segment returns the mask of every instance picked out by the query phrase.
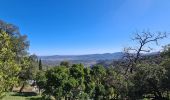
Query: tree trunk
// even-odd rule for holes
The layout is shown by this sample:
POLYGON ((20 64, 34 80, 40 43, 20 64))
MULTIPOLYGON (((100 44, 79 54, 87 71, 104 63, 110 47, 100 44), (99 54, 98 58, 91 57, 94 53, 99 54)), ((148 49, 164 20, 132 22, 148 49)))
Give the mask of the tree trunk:
POLYGON ((39 95, 41 95, 41 90, 38 86, 39 95))
POLYGON ((22 93, 23 90, 25 86, 25 81, 22 86, 23 87, 21 87, 19 92, 22 93))
POLYGON ((10 91, 13 92, 14 84, 12 87, 11 85, 10 91))

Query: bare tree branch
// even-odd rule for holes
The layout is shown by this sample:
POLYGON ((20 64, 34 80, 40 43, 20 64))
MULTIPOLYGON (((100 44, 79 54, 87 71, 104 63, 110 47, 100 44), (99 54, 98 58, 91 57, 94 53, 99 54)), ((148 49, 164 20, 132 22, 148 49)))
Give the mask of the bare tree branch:
POLYGON ((146 46, 150 43, 151 43, 155 42, 156 44, 157 45, 158 45, 158 41, 167 37, 167 36, 166 32, 162 33, 161 32, 153 33, 152 33, 148 31, 143 31, 143 33, 142 31, 140 35, 137 31, 134 37, 133 39, 132 37, 132 40, 137 42, 137 44, 138 44, 136 48, 129 47, 124 49, 125 55, 127 57, 124 57, 128 64, 126 64, 127 66, 127 71, 128 71, 130 67, 130 69, 131 74, 135 66, 139 61, 141 57, 141 53, 144 52, 151 52, 153 49, 150 47, 145 48, 145 46, 146 46))

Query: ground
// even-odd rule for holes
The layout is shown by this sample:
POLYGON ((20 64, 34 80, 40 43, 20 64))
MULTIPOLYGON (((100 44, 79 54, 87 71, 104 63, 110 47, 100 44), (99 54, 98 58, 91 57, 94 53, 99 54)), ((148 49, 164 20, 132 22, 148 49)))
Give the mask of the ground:
POLYGON ((37 96, 39 95, 34 91, 33 92, 33 87, 28 85, 24 88, 24 89, 22 93, 19 93, 19 89, 22 87, 17 87, 19 88, 15 87, 13 90, 14 92, 7 93, 7 95, 1 100, 41 100, 41 96, 37 96))
POLYGON ((41 100, 41 97, 36 95, 35 93, 22 93, 22 94, 14 92, 10 92, 12 93, 8 93, 6 97, 1 100, 41 100))

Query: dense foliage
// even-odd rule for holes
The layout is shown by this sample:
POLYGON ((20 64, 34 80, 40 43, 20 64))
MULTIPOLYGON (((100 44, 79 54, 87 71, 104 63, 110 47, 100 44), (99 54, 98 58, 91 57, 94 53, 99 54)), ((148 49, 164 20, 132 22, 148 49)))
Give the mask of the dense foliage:
POLYGON ((30 75, 32 77, 33 70, 30 70, 35 68, 35 63, 33 63, 34 60, 29 56, 27 50, 29 46, 29 43, 26 35, 21 35, 18 28, 14 25, 7 23, 3 21, 0 21, 0 98, 4 96, 6 92, 11 91, 12 91, 13 87, 17 86, 20 82, 24 80, 25 81, 28 79, 30 79, 30 75))
POLYGON ((2 97, 3 96, 5 91, 7 91, 11 89, 13 85, 17 84, 18 77, 17 76, 17 75, 21 69, 19 64, 15 61, 16 52, 12 51, 12 44, 10 40, 11 39, 9 35, 6 32, 2 31, 1 30, 0 39, 0 97, 2 97))

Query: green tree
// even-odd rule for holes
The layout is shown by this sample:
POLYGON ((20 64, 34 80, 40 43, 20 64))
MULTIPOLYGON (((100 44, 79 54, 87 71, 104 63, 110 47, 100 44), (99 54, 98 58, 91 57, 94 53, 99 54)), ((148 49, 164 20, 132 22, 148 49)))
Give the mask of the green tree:
POLYGON ((170 94, 169 96, 170 92, 170 83, 169 85, 170 81, 170 43, 168 46, 167 44, 164 48, 164 52, 163 50, 162 55, 164 59, 162 63, 162 66, 164 66, 166 70, 166 79, 165 77, 162 81, 162 86, 166 92, 167 96, 167 98, 170 98, 170 94))
POLYGON ((70 67, 72 68, 69 68, 70 74, 69 73, 70 77, 70 78, 74 78, 77 82, 78 80, 78 83, 76 87, 77 88, 73 88, 75 89, 73 91, 72 89, 73 99, 78 98, 78 95, 79 97, 80 93, 83 93, 85 88, 84 81, 84 66, 81 64, 74 64, 70 67))
POLYGON ((95 87, 95 83, 93 79, 92 78, 91 73, 90 75, 91 70, 88 66, 87 68, 84 68, 84 80, 85 88, 84 92, 88 94, 89 98, 91 98, 91 99, 95 96, 93 95, 94 93, 95 87))
POLYGON ((45 71, 41 71, 41 70, 37 72, 35 80, 36 80, 36 83, 39 89, 39 93, 41 96, 41 92, 44 88, 45 89, 46 84, 46 80, 47 80, 45 76, 45 71))
POLYGON ((102 84, 100 83, 104 80, 106 73, 106 69, 101 65, 96 65, 92 67, 91 73, 93 76, 93 80, 95 80, 96 84, 102 84))
MULTIPOLYGON (((21 35, 20 30, 19 32, 19 28, 12 24, 7 23, 1 20, 0 21, 0 31, 2 35, 7 37, 11 39, 8 39, 8 43, 9 42, 7 46, 3 46, 4 44, 0 46, 2 46, 1 49, 3 49, 3 53, 5 49, 3 48, 6 48, 6 51, 10 51, 11 54, 9 55, 11 56, 14 58, 10 61, 16 64, 12 64, 15 66, 17 63, 18 67, 19 65, 21 70, 23 66, 21 63, 24 61, 21 61, 25 58, 24 57, 28 56, 28 52, 27 51, 29 47, 29 41, 27 40, 27 36, 25 35, 21 35), (3 34, 5 33, 6 35, 3 34)), ((13 75, 17 78, 18 78, 20 74, 16 73, 18 75, 13 75)), ((10 56, 6 54, 5 56, 7 56, 4 58, 8 58, 8 56, 10 56)), ((3 62, 7 61, 8 60, 4 59, 3 62)), ((3 40, 2 40, 3 42, 5 41, 3 40)), ((10 64, 11 64, 11 63, 7 63, 10 64)))
POLYGON ((104 99, 105 89, 104 82, 106 74, 106 69, 101 65, 96 65, 92 67, 91 72, 92 78, 95 83, 94 98, 96 100, 100 99, 99 100, 102 98, 104 99))
POLYGON ((42 62, 40 58, 39 63, 39 70, 40 70, 44 69, 42 67, 42 62))
POLYGON ((68 69, 70 66, 70 65, 68 61, 62 61, 60 64, 60 66, 66 66, 68 69))
POLYGON ((17 53, 13 51, 12 48, 11 36, 9 36, 6 32, 2 31, 0 31, 0 97, 2 97, 4 93, 5 92, 9 91, 12 87, 16 85, 18 81, 18 76, 17 76, 19 72, 21 69, 20 65, 16 62, 15 58, 16 54, 17 53))
POLYGON ((147 62, 139 64, 136 67, 139 69, 137 70, 127 78, 125 79, 131 82, 129 83, 131 84, 127 84, 126 98, 133 100, 144 99, 145 97, 150 98, 152 97, 153 98, 156 100, 166 100, 163 94, 164 94, 165 91, 162 86, 162 79, 166 78, 166 71, 164 67, 158 64, 152 63, 145 63, 147 62))
POLYGON ((130 82, 127 80, 126 79, 124 76, 125 75, 116 70, 116 68, 115 68, 110 67, 106 69, 106 73, 107 73, 105 81, 104 79, 104 84, 105 86, 106 92, 105 94, 107 99, 117 99, 115 100, 125 98, 126 95, 128 91, 127 88, 127 86, 130 82))
POLYGON ((76 89, 79 84, 78 80, 74 79, 76 78, 70 77, 69 78, 67 82, 66 81, 64 88, 63 88, 65 96, 66 95, 65 99, 67 100, 68 99, 69 100, 74 98, 75 93, 79 92, 77 91, 76 90, 76 89))
POLYGON ((20 90, 21 93, 23 89, 24 89, 25 85, 26 84, 28 80, 35 80, 37 71, 38 71, 38 67, 37 58, 35 55, 32 55, 28 57, 27 56, 22 59, 21 62, 21 68, 22 68, 19 74, 20 84, 22 84, 22 86, 20 90))
POLYGON ((64 89, 62 88, 64 88, 66 83, 67 83, 68 79, 68 74, 69 70, 65 67, 61 66, 62 67, 56 66, 58 67, 55 67, 51 69, 46 72, 46 77, 47 79, 45 89, 44 94, 46 97, 50 97, 52 96, 57 100, 59 100, 63 98, 64 97, 65 97, 64 93, 64 89))
POLYGON ((5 21, 0 20, 0 30, 5 32, 10 36, 11 40, 11 46, 12 44, 11 49, 11 50, 16 53, 15 57, 18 62, 21 62, 19 61, 23 59, 22 58, 28 54, 27 49, 28 51, 29 45, 29 41, 27 40, 27 36, 25 35, 21 35, 21 34, 18 27, 15 25, 9 23, 3 22, 5 21))

